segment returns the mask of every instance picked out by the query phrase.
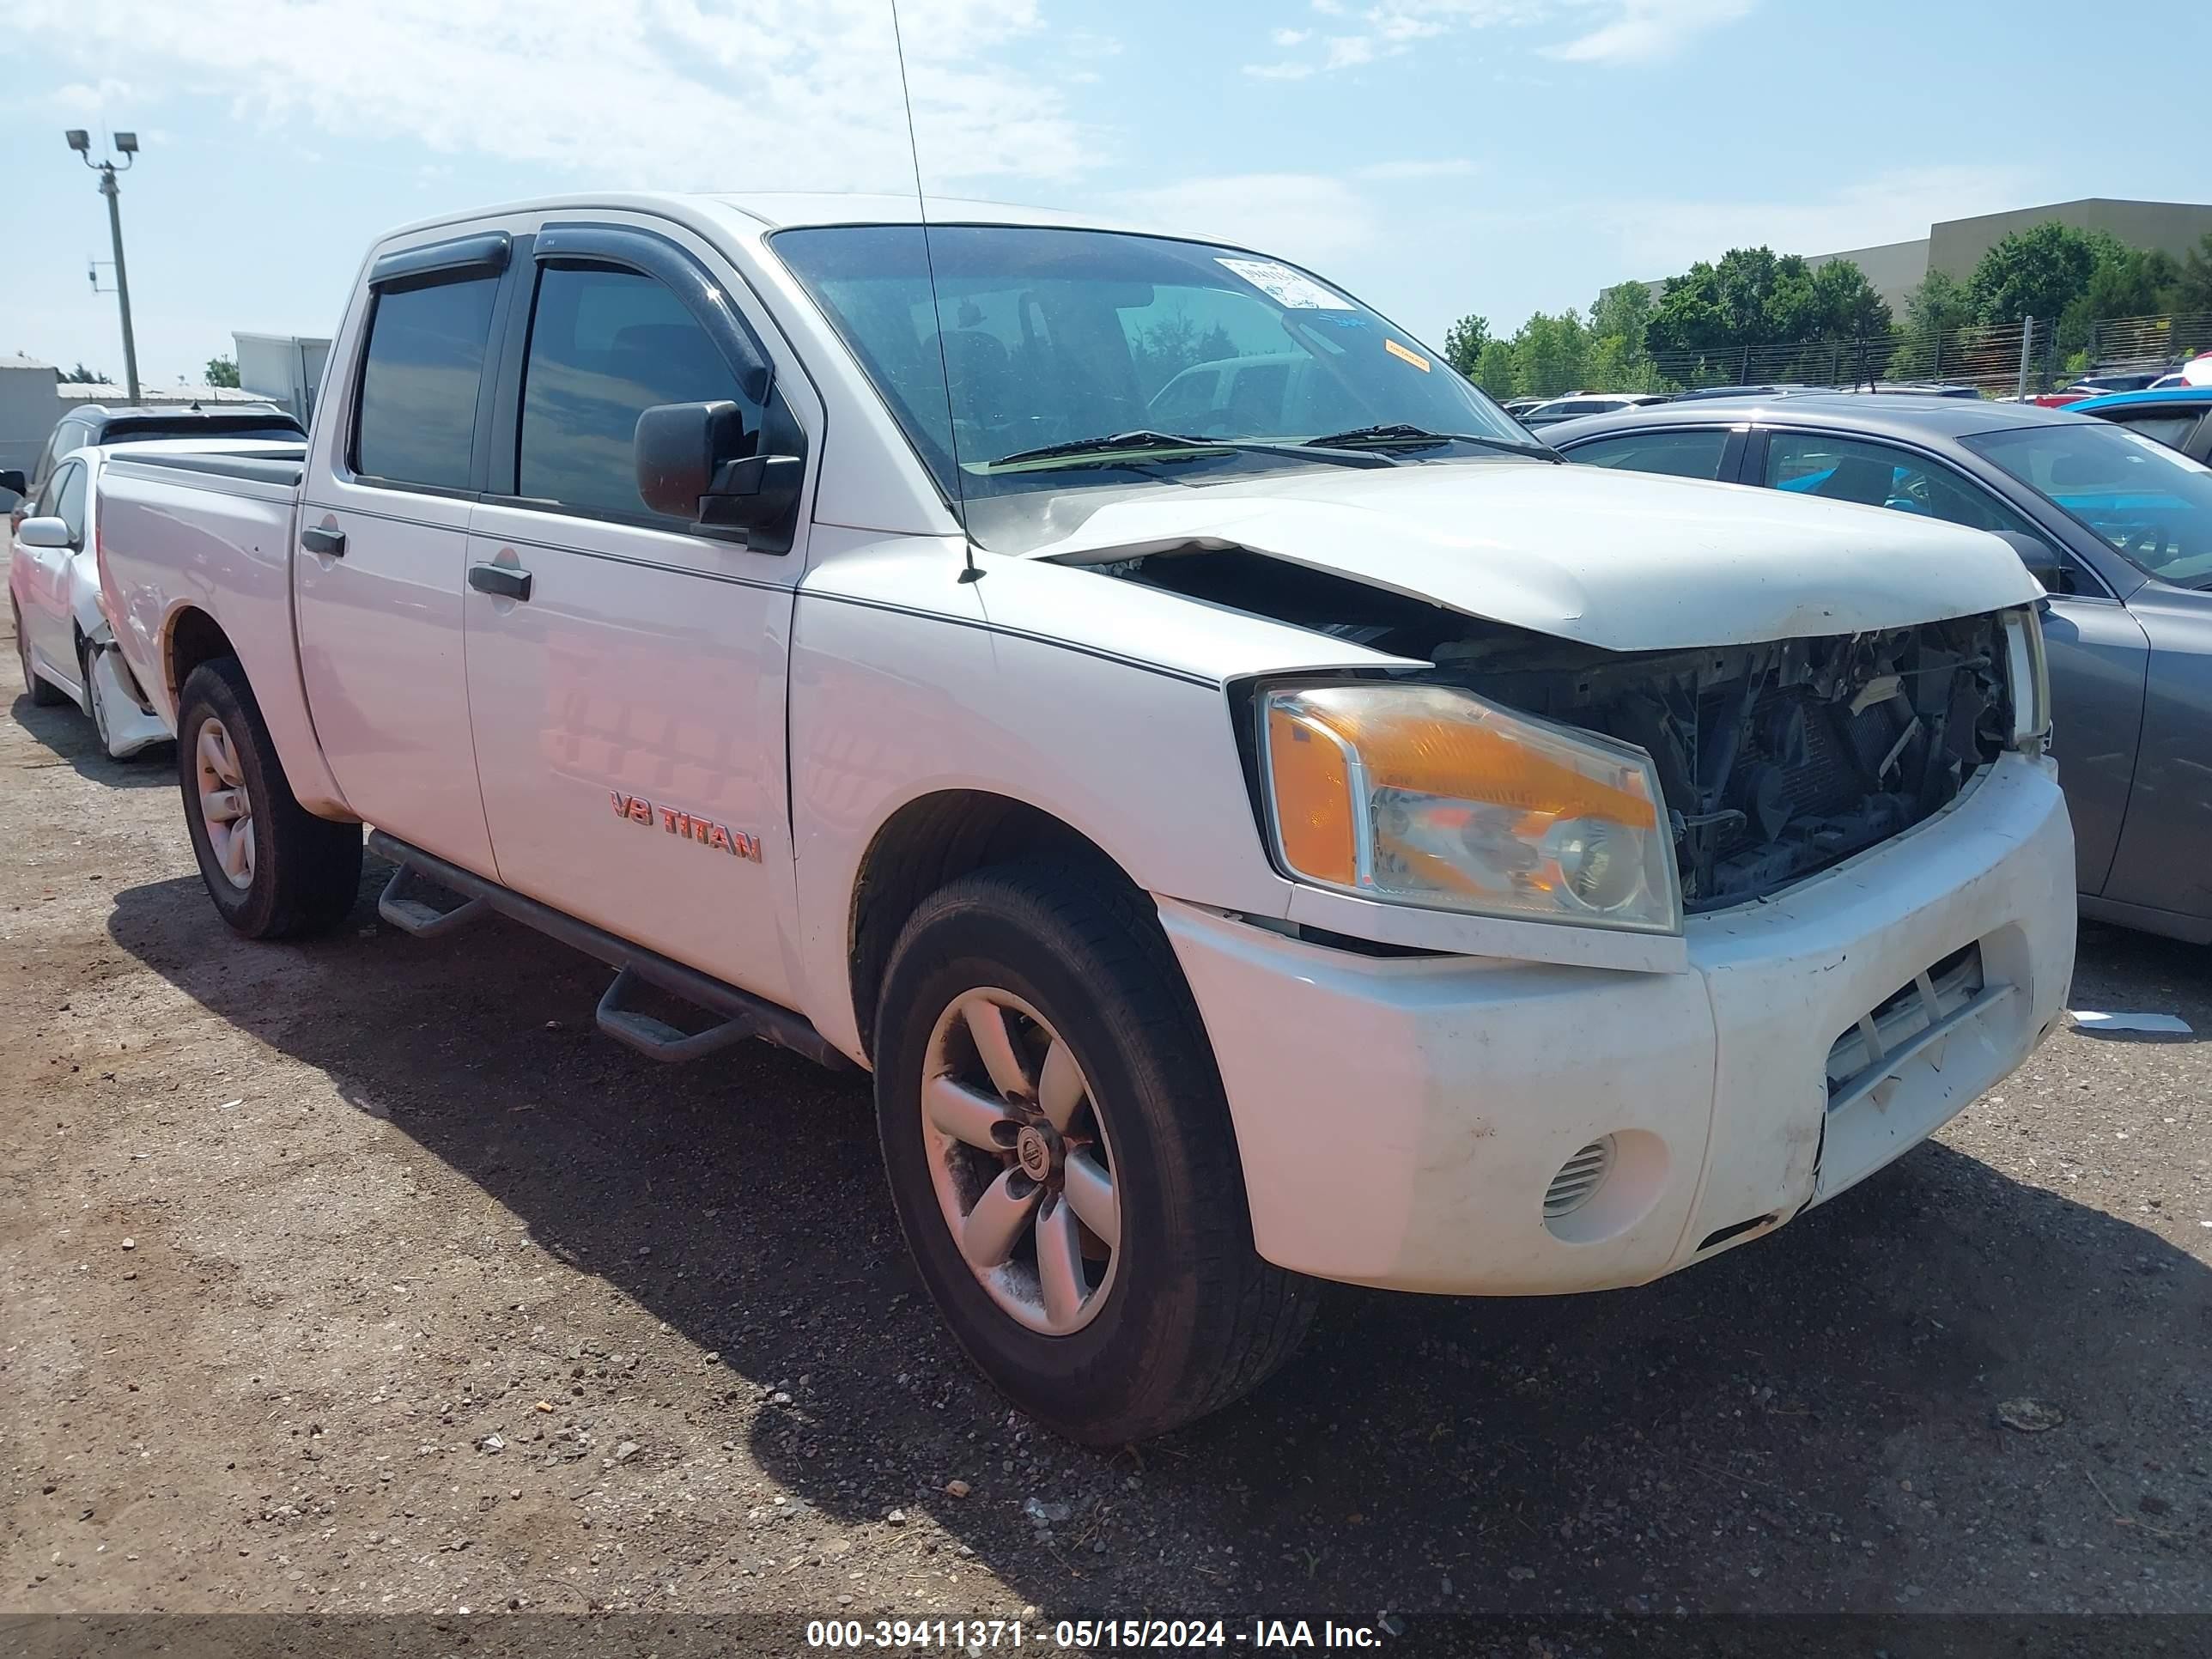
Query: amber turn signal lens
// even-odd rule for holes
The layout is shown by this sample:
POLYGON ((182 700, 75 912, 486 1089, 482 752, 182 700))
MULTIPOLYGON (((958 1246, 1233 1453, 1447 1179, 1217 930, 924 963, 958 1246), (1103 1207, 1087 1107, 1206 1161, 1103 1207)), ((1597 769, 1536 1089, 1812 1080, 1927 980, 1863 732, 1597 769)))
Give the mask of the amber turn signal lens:
POLYGON ((1356 843, 1349 759, 1344 743, 1317 718, 1277 702, 1268 710, 1268 753, 1279 841, 1285 860, 1297 874, 1348 887, 1356 880, 1356 843))

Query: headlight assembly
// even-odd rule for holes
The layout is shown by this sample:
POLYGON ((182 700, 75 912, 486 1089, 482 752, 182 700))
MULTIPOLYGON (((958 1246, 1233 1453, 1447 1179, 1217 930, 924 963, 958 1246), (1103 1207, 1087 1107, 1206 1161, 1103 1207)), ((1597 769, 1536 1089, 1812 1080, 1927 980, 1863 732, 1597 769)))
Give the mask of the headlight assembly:
POLYGON ((2033 747, 2048 733, 2051 725, 2051 701, 2041 617, 2034 608, 2024 607, 2002 613, 2007 664, 2007 683, 2011 708, 2011 736, 2013 747, 2033 747))
POLYGON ((1682 908, 1669 825, 1650 758, 1635 747, 1540 723, 1451 688, 1364 683, 1274 689, 1261 698, 1262 769, 1275 853, 1285 870, 1302 881, 1395 904, 1652 932, 1678 931, 1682 908))

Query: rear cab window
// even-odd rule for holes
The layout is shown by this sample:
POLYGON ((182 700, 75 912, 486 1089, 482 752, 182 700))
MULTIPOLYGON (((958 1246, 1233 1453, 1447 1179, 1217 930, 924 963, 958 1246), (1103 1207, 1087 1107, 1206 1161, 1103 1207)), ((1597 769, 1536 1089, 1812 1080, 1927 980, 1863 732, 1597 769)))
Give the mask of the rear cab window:
POLYGON ((474 274, 456 279, 432 280, 379 289, 370 321, 359 382, 350 463, 366 482, 460 492, 471 487, 477 410, 499 279, 495 274, 474 274))

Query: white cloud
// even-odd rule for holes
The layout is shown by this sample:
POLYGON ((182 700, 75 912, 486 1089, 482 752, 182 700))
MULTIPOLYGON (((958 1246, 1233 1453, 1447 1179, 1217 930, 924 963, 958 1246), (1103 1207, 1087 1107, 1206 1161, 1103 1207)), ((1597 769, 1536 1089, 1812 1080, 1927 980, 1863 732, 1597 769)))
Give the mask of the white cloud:
POLYGON ((1323 264, 1333 257, 1373 241, 1382 228, 1369 196, 1340 177, 1322 173, 1284 173, 1200 178, 1147 190, 1121 193, 1111 203, 1124 217, 1146 227, 1234 242, 1304 263, 1323 264))
MULTIPOLYGON (((1355 67, 1410 51, 1414 43, 1496 28, 1523 29, 1547 22, 1572 22, 1584 30, 1565 42, 1539 49, 1546 56, 1572 62, 1613 63, 1657 57, 1674 50, 1692 35, 1748 15, 1759 0, 1372 0, 1356 12, 1361 32, 1327 36, 1317 68, 1325 71, 1355 67)), ((1285 51, 1314 40, 1313 30, 1276 29, 1272 39, 1285 51)), ((1356 15, 1339 0, 1311 0, 1315 12, 1331 18, 1349 18, 1356 15)), ((1272 68, 1273 78, 1294 78, 1286 65, 1297 58, 1272 68)))
POLYGON ((1474 161, 1464 157, 1443 159, 1407 159, 1369 164, 1356 169, 1354 177, 1374 182, 1395 182, 1468 175, 1477 170, 1474 161))
MULTIPOLYGON (((894 189, 913 176, 889 8, 878 0, 564 0, 562 5, 518 9, 503 0, 128 0, 88 8, 77 0, 16 0, 11 27, 100 75, 228 100, 237 117, 271 129, 311 127, 348 140, 413 140, 439 151, 557 166, 586 181, 666 187, 790 186, 894 189)), ((1102 140, 1073 118, 1053 78, 1014 70, 1006 49, 1043 33, 1036 0, 902 0, 899 13, 926 176, 934 188, 951 179, 1071 177, 1101 161, 1102 140)), ((1112 42, 1085 36, 1081 56, 1107 55, 1112 42)))
POLYGON ((1612 64, 1650 59, 1671 54, 1693 35, 1717 26, 1739 20, 1751 11, 1758 0, 1620 0, 1620 15, 1609 22, 1565 43, 1543 48, 1544 55, 1564 61, 1612 64))
POLYGON ((48 96, 49 105, 67 114, 96 115, 106 108, 131 101, 133 90, 127 82, 111 77, 103 77, 94 83, 70 82, 55 88, 48 96))
POLYGON ((1813 198, 1785 201, 1643 200, 1583 203, 1561 208, 1564 217, 1617 243, 1620 276, 1651 279, 1679 272, 1697 259, 1716 260, 1730 247, 1765 245, 1782 253, 1821 254, 1920 238, 1938 221, 2002 210, 2032 198, 2036 179, 2027 168, 1945 165, 1890 171, 1813 198))

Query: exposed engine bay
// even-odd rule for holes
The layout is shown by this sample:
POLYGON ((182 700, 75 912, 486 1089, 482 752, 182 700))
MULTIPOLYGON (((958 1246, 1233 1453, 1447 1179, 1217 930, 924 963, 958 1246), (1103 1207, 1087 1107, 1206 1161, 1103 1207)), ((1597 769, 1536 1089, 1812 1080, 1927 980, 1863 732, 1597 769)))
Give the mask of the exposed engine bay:
POLYGON ((1478 619, 1343 577, 1237 550, 1156 555, 1100 568, 1109 574, 1431 663, 1417 678, 1463 688, 1504 707, 1633 744, 1653 757, 1670 822, 1686 910, 1696 914, 1765 896, 1899 833, 1952 801, 1974 771, 2002 751, 2009 720, 2002 623, 1990 614, 1869 633, 1648 653, 1613 653, 1478 619))

